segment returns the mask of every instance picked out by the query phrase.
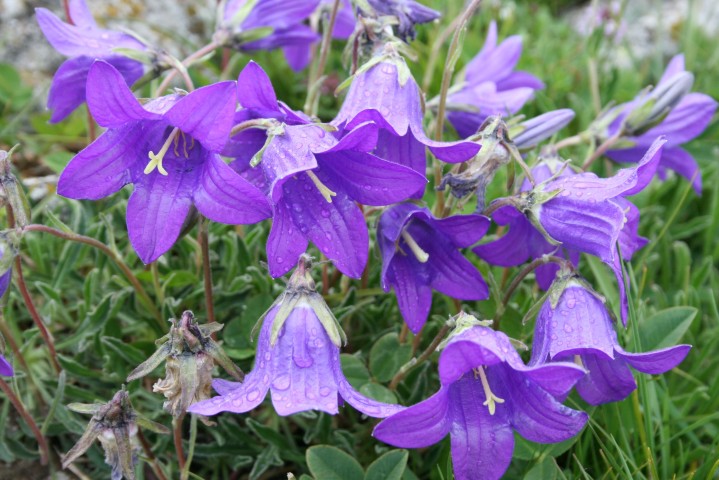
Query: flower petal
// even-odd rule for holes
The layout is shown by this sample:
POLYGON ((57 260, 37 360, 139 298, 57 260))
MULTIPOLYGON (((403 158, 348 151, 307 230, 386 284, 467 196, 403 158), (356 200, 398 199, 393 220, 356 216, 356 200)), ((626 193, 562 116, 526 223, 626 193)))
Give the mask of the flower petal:
POLYGON ((402 448, 423 448, 439 442, 448 434, 451 426, 449 395, 449 389, 441 387, 439 391, 424 401, 400 411, 380 422, 375 428, 372 434, 375 438, 394 446, 402 448))
POLYGON ((202 168, 202 172, 197 189, 193 196, 194 203, 200 212, 212 221, 229 224, 253 224, 270 217, 272 212, 265 196, 261 191, 232 170, 219 156, 213 153, 208 153, 202 168))
MULTIPOLYGON (((208 416, 213 415, 225 411, 236 413, 242 413, 250 411, 259 405, 265 398, 269 385, 269 378, 266 371, 255 368, 245 376, 244 382, 238 384, 237 388, 227 391, 223 391, 221 395, 195 403, 188 408, 188 412, 208 416), (267 378, 267 382, 263 381, 267 378)), ((218 392, 222 390, 224 385, 220 385, 218 392)))
POLYGON ((254 61, 250 61, 240 73, 237 82, 237 98, 239 103, 243 108, 263 111, 265 110, 273 112, 279 111, 276 94, 269 78, 264 70, 254 61))
POLYGON ((3 355, 0 355, 0 375, 3 376, 11 377, 14 375, 14 371, 11 364, 7 361, 3 355))
POLYGON ((576 388, 580 396, 588 403, 592 405, 598 405, 621 400, 627 397, 636 387, 636 383, 626 362, 621 356, 611 360, 592 354, 581 355, 582 362, 589 373, 577 383, 576 388))
MULTIPOLYGON (((377 157, 408 167, 426 177, 426 168, 427 164, 426 147, 416 139, 410 131, 403 137, 394 135, 391 131, 384 129, 380 129, 377 142, 377 146, 374 153, 377 157)), ((413 194, 412 198, 420 199, 424 192, 424 184, 423 187, 413 194)))
POLYGON ((85 101, 85 87, 90 66, 95 60, 90 57, 84 56, 70 59, 62 63, 54 75, 49 91, 48 97, 47 108, 52 111, 50 123, 56 123, 63 120, 85 101))
POLYGON ((700 93, 689 93, 676 105, 665 119, 658 125, 636 139, 638 144, 648 144, 656 138, 663 135, 667 137, 667 147, 675 147, 692 140, 700 135, 709 125, 717 108, 717 102, 710 96, 700 93))
POLYGON ((500 405, 494 415, 490 414, 486 406, 482 405, 483 394, 478 382, 471 378, 465 377, 452 385, 450 394, 452 423, 450 431, 451 439, 451 448, 454 476, 457 480, 473 480, 479 478, 489 480, 500 479, 510 464, 514 446, 514 436, 506 415, 506 408, 500 405))
POLYGON ((494 241, 474 247, 472 251, 489 264, 507 267, 519 265, 531 258, 538 258, 544 254, 553 252, 557 247, 548 243, 537 229, 527 220, 525 216, 511 207, 502 207, 494 214, 494 220, 501 225, 505 224, 510 226, 503 236, 494 241), (507 214, 508 218, 501 218, 498 214, 502 215, 507 214))
POLYGON ((429 276, 426 267, 401 254, 397 254, 392 259, 387 269, 386 276, 383 280, 385 291, 388 291, 390 286, 394 288, 400 312, 405 322, 411 331, 416 334, 424 325, 430 312, 432 301, 432 293, 429 284, 429 276))
POLYGON ((691 349, 691 345, 678 345, 676 346, 644 353, 631 353, 624 351, 621 347, 617 346, 616 351, 618 356, 620 356, 632 367, 641 372, 649 374, 662 374, 674 368, 683 361, 691 349))
POLYGON ((268 263, 270 275, 276 278, 283 275, 296 266, 298 257, 307 250, 308 241, 295 224, 291 214, 285 202, 281 201, 274 206, 273 219, 272 225, 266 246, 268 263))
POLYGON ((335 363, 335 377, 337 381, 339 392, 342 399, 351 405, 357 410, 366 415, 375 418, 384 418, 396 414, 406 408, 399 405, 380 402, 365 396, 356 391, 349 383, 342 372, 340 363, 337 359, 335 363))
POLYGON ((488 230, 491 223, 488 217, 475 214, 469 214, 467 215, 458 215, 437 219, 433 219, 432 223, 437 229, 451 238, 456 247, 465 248, 472 246, 480 240, 488 230))
POLYGON ((466 373, 480 366, 491 366, 505 361, 508 353, 512 352, 517 355, 505 334, 483 326, 476 326, 454 336, 440 354, 439 363, 439 374, 442 385, 448 385, 458 380, 466 373))
POLYGON ((681 148, 677 147, 673 147, 665 150, 662 156, 660 167, 671 169, 681 176, 692 182, 692 185, 696 194, 700 195, 702 191, 702 179, 701 172, 696 161, 688 152, 681 148))
POLYGON ((160 115, 146 111, 134 96, 122 74, 110 63, 103 61, 95 61, 89 69, 87 81, 87 98, 88 106, 94 118, 101 126, 109 128, 117 128, 131 121, 161 119, 160 115))

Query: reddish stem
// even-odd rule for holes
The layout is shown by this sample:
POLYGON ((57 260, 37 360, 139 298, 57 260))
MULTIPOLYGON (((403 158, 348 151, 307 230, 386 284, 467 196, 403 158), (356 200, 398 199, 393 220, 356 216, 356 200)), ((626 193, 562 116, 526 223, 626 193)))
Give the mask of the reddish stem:
POLYGON ((42 465, 46 465, 49 457, 49 451, 47 443, 45 439, 37 425, 18 397, 15 394, 8 384, 0 377, 0 388, 11 402, 17 411, 27 424, 32 431, 38 443, 40 450, 40 461, 42 465))

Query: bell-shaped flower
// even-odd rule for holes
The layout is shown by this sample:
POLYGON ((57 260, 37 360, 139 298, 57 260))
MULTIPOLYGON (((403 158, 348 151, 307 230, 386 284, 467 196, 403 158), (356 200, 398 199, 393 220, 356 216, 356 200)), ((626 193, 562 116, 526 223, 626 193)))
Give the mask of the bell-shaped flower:
MULTIPOLYGON (((461 138, 467 138, 476 133, 487 118, 492 115, 507 116, 515 114, 533 95, 535 91, 544 88, 544 84, 536 77, 526 72, 514 70, 520 58, 522 49, 522 41, 520 36, 512 36, 497 45, 497 27, 494 21, 490 25, 483 48, 466 66, 464 80, 459 84, 452 87, 447 98, 447 118, 461 138)), ((436 101, 430 101, 427 105, 436 106, 436 101)))
POLYGON ((236 103, 235 82, 222 82, 204 87, 185 95, 175 94, 158 98, 143 105, 134 97, 116 69, 104 62, 96 62, 89 72, 87 94, 89 108, 98 123, 109 129, 72 159, 61 175, 58 184, 58 193, 69 198, 96 200, 116 192, 130 182, 135 186, 127 207, 127 224, 130 241, 143 262, 150 263, 169 250, 178 238, 193 207, 210 220, 231 224, 252 224, 270 216, 270 209, 263 193, 234 172, 218 155, 229 137, 236 103))
POLYGON ((45 8, 35 8, 38 23, 49 43, 60 53, 70 58, 60 66, 51 83, 47 105, 52 112, 50 122, 54 123, 63 120, 86 100, 86 82, 91 65, 97 59, 102 59, 113 65, 120 73, 123 83, 132 84, 143 75, 143 65, 139 62, 118 54, 114 49, 121 48, 136 50, 145 50, 146 46, 132 36, 122 32, 103 29, 97 25, 88 8, 85 0, 69 0, 68 11, 72 21, 70 25, 45 8))
MULTIPOLYGON (((717 107, 717 102, 709 96, 701 93, 687 93, 675 105, 671 105, 668 114, 664 111, 659 123, 638 135, 625 137, 613 148, 607 151, 606 155, 615 161, 634 163, 642 158, 642 154, 658 136, 665 136, 667 140, 659 166, 658 172, 663 179, 667 169, 672 170, 691 181, 696 192, 701 194, 702 182, 701 174, 695 160, 681 145, 690 141, 697 137, 707 128, 713 117, 717 107)), ((681 53, 671 60, 654 91, 659 90, 685 75, 684 57, 681 53)), ((641 106, 646 95, 641 95, 632 101, 615 107, 615 111, 622 111, 607 129, 607 136, 615 135, 625 120, 637 107, 641 106)))
MULTIPOLYGON (((498 240, 475 248, 474 252, 489 263, 505 266, 513 266, 558 250, 560 246, 575 264, 580 252, 587 253, 598 257, 613 270, 617 278, 620 295, 621 318, 626 325, 628 307, 624 281, 620 259, 629 260, 635 251, 645 245, 646 240, 638 235, 639 210, 624 197, 640 192, 649 184, 659 163, 665 139, 659 138, 653 143, 637 166, 620 170, 612 177, 604 179, 590 173, 555 175, 540 183, 533 189, 524 191, 520 196, 507 200, 515 206, 500 207, 492 216, 498 223, 510 226, 509 232, 498 240)), ((558 267, 546 268, 539 279, 545 289, 551 282, 558 267)))
MULTIPOLYGON (((424 175, 426 171, 426 158, 425 147, 429 148, 436 157, 445 162, 456 163, 468 160, 478 153, 480 146, 476 143, 467 141, 455 142, 440 142, 429 139, 423 129, 423 97, 419 87, 409 71, 404 59, 388 43, 385 47, 385 52, 377 54, 355 74, 346 97, 336 117, 331 123, 344 131, 348 131, 361 124, 370 121, 375 123, 380 129, 377 145, 374 153, 379 157, 407 166, 424 175)), ((422 191, 418 191, 416 196, 421 197, 422 191)))
POLYGON ((561 405, 555 397, 565 395, 584 374, 584 370, 573 363, 556 363, 534 366, 525 365, 505 334, 481 325, 473 317, 459 315, 457 332, 450 340, 439 356, 440 390, 431 397, 380 422, 372 433, 379 440, 401 448, 423 448, 439 442, 449 433, 454 474, 456 480, 485 479, 499 479, 509 466, 514 448, 514 432, 531 441, 539 443, 552 443, 564 441, 578 434, 588 419, 586 414, 561 405))
MULTIPOLYGON (((267 243, 267 254, 270 273, 275 277, 285 274, 293 267, 297 258, 305 252, 310 241, 346 275, 357 278, 361 276, 368 258, 369 238, 365 219, 356 202, 367 205, 384 206, 404 200, 426 185, 426 177, 409 168, 371 155, 378 139, 378 128, 370 123, 359 125, 339 140, 327 131, 335 128, 311 123, 310 119, 278 102, 268 77, 257 64, 251 63, 242 72, 238 81, 238 98, 250 117, 264 115, 266 124, 264 135, 257 136, 258 129, 245 130, 233 138, 234 145, 254 146, 248 152, 260 147, 260 151, 253 156, 264 174, 264 184, 273 209, 273 224, 267 243)), ((242 162, 236 169, 248 176, 251 169, 246 154, 235 162, 242 162)))
POLYGON ((396 33, 398 37, 405 41, 413 40, 416 36, 415 25, 431 22, 441 17, 440 12, 432 9, 414 0, 368 0, 369 5, 379 14, 384 15, 393 16, 398 19, 398 24, 396 27, 396 33))
POLYGON ((490 223, 488 218, 480 215, 458 215, 446 218, 435 218, 427 208, 408 203, 404 203, 388 208, 380 218, 377 233, 377 240, 382 257, 382 267, 381 282, 385 292, 394 289, 402 316, 412 332, 417 333, 424 325, 431 309, 433 289, 459 300, 485 300, 489 294, 488 287, 478 270, 458 250, 473 245, 484 235, 490 223))
POLYGON ((284 416, 307 410, 319 410, 331 414, 337 414, 342 399, 364 414, 374 417, 385 417, 401 410, 401 406, 382 403, 361 395, 346 380, 340 364, 339 348, 344 339, 344 333, 321 295, 315 291, 315 285, 310 274, 310 259, 303 254, 288 284, 287 290, 277 299, 264 318, 259 336, 254 368, 241 383, 218 380, 213 381, 213 386, 220 395, 198 403, 190 407, 189 412, 205 415, 213 415, 223 411, 238 413, 248 412, 259 405, 270 390, 273 405, 278 414, 284 416))
MULTIPOLYGON (((212 334, 222 329, 223 325, 214 322, 203 325, 197 323, 192 311, 185 311, 179 321, 171 319, 172 324, 169 334, 159 341, 165 340, 154 354, 131 372, 127 379, 127 382, 146 376, 164 361, 166 377, 153 384, 153 391, 161 393, 167 398, 162 407, 176 418, 184 415, 190 405, 210 397, 213 366, 217 363, 236 380, 242 380, 244 374, 232 361, 212 338, 212 334)), ((209 424, 204 417, 200 417, 203 422, 209 424)))
POLYGON ((320 36, 309 27, 303 23, 318 7, 320 0, 265 0, 250 2, 243 0, 228 0, 224 5, 221 23, 214 35, 215 42, 227 47, 246 52, 282 48, 289 65, 296 72, 310 64, 309 46, 319 40, 320 36))
POLYGON ((576 385, 577 390, 584 400, 593 405, 622 400, 637 388, 630 367, 647 374, 661 374, 677 366, 689 352, 691 345, 681 345, 643 353, 628 353, 619 344, 610 315, 602 299, 579 279, 571 277, 557 282, 558 293, 550 291, 550 297, 543 305, 537 317, 533 342, 531 365, 537 365, 552 361, 573 360, 589 371, 576 385))
POLYGON ((62 459, 62 465, 64 469, 87 451, 95 440, 99 440, 105 452, 105 462, 112 467, 111 480, 117 480, 126 479, 131 480, 135 478, 134 471, 138 456, 139 444, 137 438, 138 426, 162 434, 170 433, 167 428, 140 415, 133 409, 127 392, 124 388, 115 394, 111 401, 105 404, 68 404, 68 409, 80 413, 93 415, 80 439, 62 459))

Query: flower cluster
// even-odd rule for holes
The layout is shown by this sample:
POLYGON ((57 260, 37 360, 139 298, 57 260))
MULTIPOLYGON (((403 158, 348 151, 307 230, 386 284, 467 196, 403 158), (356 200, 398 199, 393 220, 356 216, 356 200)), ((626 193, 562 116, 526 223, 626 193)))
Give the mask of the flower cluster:
MULTIPOLYGON (((142 262, 149 265, 168 254, 201 217, 222 224, 250 226, 265 243, 267 273, 274 279, 294 270, 285 289, 261 319, 252 371, 244 376, 214 338, 223 325, 213 322, 211 264, 206 250, 203 254, 208 324, 199 325, 187 310, 150 358, 129 375, 128 382, 147 375, 165 360, 167 376, 152 388, 166 397, 164 408, 180 421, 186 412, 203 416, 248 412, 262 405, 269 391, 274 412, 283 416, 314 410, 337 416, 345 402, 368 417, 384 418, 373 431, 376 439, 403 448, 426 448, 449 435, 455 479, 500 478, 511 464, 516 434, 535 443, 557 443, 578 435, 588 420, 587 413, 562 405, 573 388, 590 406, 621 400, 637 387, 631 369, 657 375, 678 366, 692 347, 680 345, 650 352, 629 353, 621 346, 611 308, 577 271, 582 254, 596 256, 614 272, 621 298, 617 307, 624 328, 629 319, 628 280, 623 264, 650 241, 639 235, 640 211, 628 198, 647 188, 656 174, 671 168, 701 188, 697 164, 680 146, 705 130, 717 106, 713 98, 690 91, 692 75, 684 71, 683 56, 675 57, 655 89, 603 113, 587 131, 566 143, 604 142, 594 153, 632 164, 602 178, 589 170, 594 156, 581 168, 560 157, 561 142, 534 149, 573 120, 573 110, 559 109, 528 119, 516 114, 545 84, 532 74, 515 70, 523 48, 518 35, 499 42, 496 22, 490 24, 483 48, 465 67, 462 80, 427 102, 405 59, 418 25, 436 20, 441 14, 414 1, 234 0, 219 3, 218 25, 207 48, 181 62, 128 34, 98 27, 83 0, 69 1, 70 24, 43 8, 37 9, 37 20, 49 43, 69 59, 57 71, 48 96, 52 122, 60 121, 83 103, 104 132, 72 158, 58 180, 57 193, 73 200, 100 200, 133 185, 126 208, 127 238, 142 262), (432 312, 440 312, 433 291, 454 300, 453 330, 430 347, 439 348, 437 393, 411 407, 380 401, 352 387, 341 367, 340 350, 348 341, 325 298, 342 275, 361 282, 378 281, 386 294, 392 291, 403 322, 402 342, 411 330, 417 344, 432 312), (201 56, 222 47, 247 54, 281 48, 291 68, 301 72, 319 54, 307 89, 321 91, 330 39, 347 39, 354 68, 339 90, 348 89, 333 119, 320 120, 313 102, 300 112, 279 99, 268 74, 251 58, 235 79, 197 87, 186 70, 201 56), (549 292, 538 303, 530 363, 524 363, 512 340, 496 324, 467 314, 481 301, 496 297, 498 321, 517 284, 502 293, 487 266, 515 267, 529 262, 540 288, 549 292), (170 68, 184 78, 187 89, 143 99, 142 75, 151 80, 170 68), (424 118, 445 115, 459 139, 444 142, 442 128, 430 139, 424 118), (509 183, 502 197, 487 199, 495 174, 506 168, 509 183), (321 294, 313 278, 309 248, 324 261, 321 294), (212 379, 215 362, 236 380, 212 379), (478 205, 474 214, 463 207, 473 194, 478 205), (374 247, 380 260, 373 276, 371 261, 374 247), (433 190, 427 193, 428 169, 434 174, 433 190), (524 175, 514 188, 517 166, 524 175)), ((99 437, 116 478, 132 478, 137 456, 131 443, 141 419, 132 409, 124 388, 107 405, 75 406, 75 410, 94 415, 84 435, 62 462, 67 467, 99 437)), ((23 223, 18 220, 13 231, 0 233, 0 296, 7 289, 23 223)), ((20 209, 11 192, 12 182, 0 179, 10 211, 20 209)), ((432 350, 397 370, 396 382, 418 362, 431 358, 432 350)), ((0 375, 13 375, 12 367, 0 355, 0 375)))

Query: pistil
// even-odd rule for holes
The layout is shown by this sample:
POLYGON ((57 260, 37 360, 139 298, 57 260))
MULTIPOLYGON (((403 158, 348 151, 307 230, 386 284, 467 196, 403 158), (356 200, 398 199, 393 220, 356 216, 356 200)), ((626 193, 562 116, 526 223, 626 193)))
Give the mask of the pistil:
POLYGON ((427 262, 429 258, 429 254, 427 253, 419 246, 411 235, 405 230, 402 231, 401 235, 404 240, 408 246, 419 262, 423 263, 427 262))
POLYGON ((180 131, 179 128, 174 128, 169 135, 159 152, 156 154, 151 151, 148 154, 150 161, 144 169, 144 173, 147 174, 151 173, 156 167, 161 175, 167 176, 168 172, 164 168, 162 164, 163 159, 176 137, 180 131))
POLYGON ((322 183, 318 177, 311 171, 309 170, 305 172, 312 181, 323 197, 328 203, 332 203, 332 197, 336 196, 337 194, 322 183))
POLYGON ((501 398, 494 395, 490 388, 488 380, 484 371, 484 367, 480 367, 474 369, 475 374, 475 378, 479 376, 483 387, 486 399, 483 403, 483 405, 488 407, 490 415, 494 415, 496 408, 496 403, 503 404, 505 400, 501 398))

